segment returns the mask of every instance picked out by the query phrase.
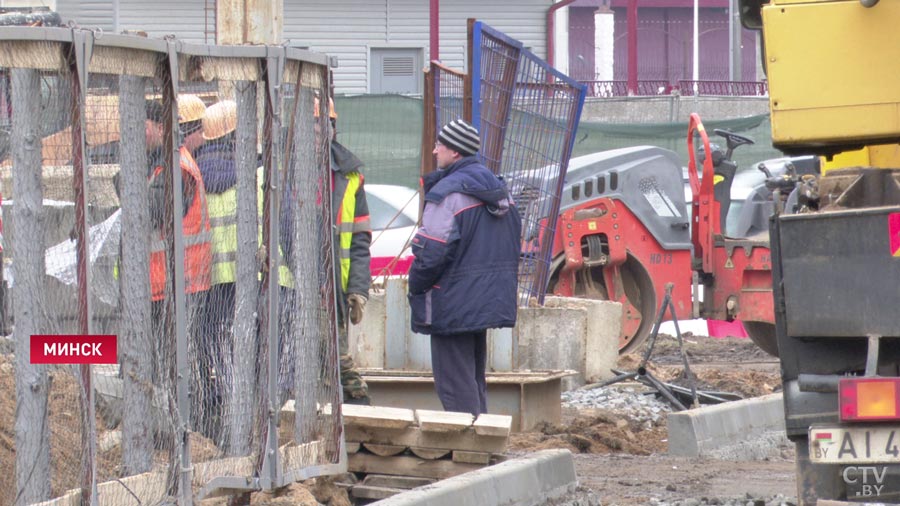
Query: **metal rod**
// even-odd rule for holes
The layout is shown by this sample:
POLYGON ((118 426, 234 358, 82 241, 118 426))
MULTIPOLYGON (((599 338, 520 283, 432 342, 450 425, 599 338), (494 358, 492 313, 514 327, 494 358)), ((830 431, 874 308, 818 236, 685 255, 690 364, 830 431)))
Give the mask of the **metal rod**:
POLYGON ((603 387, 608 386, 612 384, 631 379, 637 378, 640 375, 636 372, 630 372, 626 373, 622 373, 612 378, 599 382, 582 386, 579 390, 590 390, 603 387))
MULTIPOLYGON (((87 78, 87 63, 84 58, 87 42, 85 32, 76 32, 69 53, 69 72, 73 102, 71 139, 73 154, 73 178, 75 213, 76 271, 78 330, 84 336, 92 333, 90 295, 89 242, 89 225, 86 218, 87 208, 86 167, 84 129, 85 124, 84 109, 86 97, 84 88, 87 78)), ((85 398, 82 438, 83 466, 81 480, 81 495, 82 505, 96 505, 96 419, 94 415, 93 388, 91 382, 91 364, 80 364, 79 369, 82 390, 85 398)))
POLYGON ((678 320, 674 304, 671 300, 670 294, 674 284, 670 283, 666 287, 666 293, 668 297, 668 302, 671 318, 674 323, 680 353, 684 368, 685 375, 688 380, 690 387, 693 402, 692 407, 699 407, 699 403, 696 385, 696 379, 690 370, 690 366, 684 348, 682 336, 678 324, 678 320))
POLYGON ((799 374, 798 379, 798 387, 801 392, 833 393, 838 391, 838 387, 841 376, 836 375, 799 374))
POLYGON ((164 69, 163 107, 168 113, 164 118, 165 143, 168 169, 167 190, 171 190, 172 200, 172 215, 165 225, 171 229, 171 241, 167 241, 167 257, 172 279, 167 279, 167 286, 173 287, 172 296, 167 305, 173 309, 176 356, 175 373, 176 397, 178 409, 178 430, 180 445, 180 474, 179 491, 182 506, 192 506, 192 470, 189 432, 191 427, 190 410, 191 403, 190 392, 190 368, 186 317, 187 303, 185 288, 183 218, 184 203, 182 188, 183 181, 179 149, 181 142, 178 126, 178 108, 177 104, 179 72, 178 68, 178 55, 174 41, 168 41, 168 64, 164 69), (174 308, 170 302, 174 298, 174 308))
POLYGON ((880 335, 869 335, 868 340, 867 357, 865 371, 865 376, 873 376, 877 375, 880 349, 880 335))
POLYGON ((687 409, 674 395, 665 384, 656 378, 648 371, 645 371, 641 376, 647 379, 660 393, 664 397, 678 410, 685 410, 687 409))

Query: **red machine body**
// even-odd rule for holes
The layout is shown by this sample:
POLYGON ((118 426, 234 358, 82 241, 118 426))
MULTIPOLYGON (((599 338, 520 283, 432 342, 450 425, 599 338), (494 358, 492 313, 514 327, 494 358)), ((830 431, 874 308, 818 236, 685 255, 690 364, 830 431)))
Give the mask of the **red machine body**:
MULTIPOLYGON (((774 340, 771 264, 767 237, 737 239, 725 237, 722 232, 720 203, 715 199, 715 187, 718 177, 714 172, 712 157, 706 157, 699 173, 694 147, 694 134, 698 133, 706 153, 710 153, 709 138, 698 115, 692 113, 688 129, 689 177, 691 193, 689 242, 687 221, 669 220, 662 229, 683 227, 684 243, 660 241, 660 224, 652 222, 665 213, 637 213, 626 202, 627 198, 600 194, 564 208, 560 215, 554 240, 551 290, 554 294, 612 300, 622 303, 622 331, 620 337, 620 353, 633 352, 650 333, 667 284, 673 283, 672 299, 679 319, 699 318, 729 320, 739 318, 744 321, 751 338, 767 351, 777 353, 774 340), (771 333, 771 347, 766 343, 771 333)), ((642 196, 648 200, 647 179, 678 177, 677 184, 683 185, 680 174, 669 171, 653 176, 645 176, 636 183, 640 188, 629 201, 643 203, 642 196)))

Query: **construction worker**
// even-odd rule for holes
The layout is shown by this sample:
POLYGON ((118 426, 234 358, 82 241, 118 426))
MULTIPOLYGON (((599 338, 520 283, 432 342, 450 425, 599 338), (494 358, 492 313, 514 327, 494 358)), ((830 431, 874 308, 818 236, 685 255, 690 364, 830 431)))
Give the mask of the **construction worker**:
MULTIPOLYGON (((334 239, 334 282, 338 292, 337 311, 339 342, 340 374, 344 402, 352 404, 370 404, 367 385, 357 370, 349 351, 347 323, 357 324, 362 320, 370 284, 370 256, 371 230, 363 176, 360 171, 363 165, 359 159, 334 139, 337 115, 334 109, 333 102, 329 100, 329 122, 324 125, 316 124, 317 140, 321 139, 321 131, 330 130, 332 171, 330 185, 334 228, 336 232, 334 239)), ((282 371, 279 375, 285 383, 281 390, 289 390, 293 380, 291 365, 294 361, 292 342, 282 342, 282 371)), ((287 307, 292 305, 287 298, 292 296, 292 291, 283 291, 282 298, 287 307)), ((317 97, 314 102, 314 117, 319 119, 319 102, 317 97)), ((289 254, 291 249, 290 240, 279 246, 289 254)), ((289 231, 283 231, 281 239, 289 239, 291 235, 289 231)), ((292 202, 288 196, 283 205, 288 209, 292 202)), ((279 280, 290 279, 280 272, 279 280)))
POLYGON ((211 271, 210 288, 206 293, 199 314, 199 334, 196 343, 197 377, 193 379, 198 399, 191 405, 198 409, 194 419, 201 432, 221 446, 224 442, 223 403, 231 384, 233 333, 235 298, 237 239, 237 183, 235 153, 236 103, 230 99, 211 105, 206 111, 196 132, 203 142, 196 151, 196 161, 206 190, 211 228, 211 271))
POLYGON ((487 351, 486 330, 492 328, 509 328, 515 326, 517 311, 517 284, 521 229, 520 216, 504 182, 481 164, 477 155, 481 145, 478 129, 463 120, 453 120, 439 131, 433 152, 439 169, 423 178, 425 204, 421 225, 411 243, 415 257, 409 272, 409 298, 412 331, 431 335, 431 353, 436 393, 446 411, 471 413, 475 417, 487 412, 487 396, 485 375, 487 351))
MULTIPOLYGON (((158 101, 147 101, 146 138, 147 142, 150 188, 150 214, 152 231, 150 264, 151 310, 156 335, 160 338, 158 344, 159 359, 155 361, 160 371, 173 371, 172 363, 160 368, 161 359, 170 355, 175 345, 170 341, 173 337, 165 324, 166 313, 164 303, 168 281, 167 276, 166 239, 163 234, 166 217, 167 201, 165 190, 165 181, 168 176, 163 155, 163 132, 162 121, 164 111, 158 101)), ((194 335, 193 328, 196 323, 195 313, 200 306, 200 300, 210 287, 211 265, 210 227, 205 188, 199 169, 193 157, 182 144, 179 148, 180 167, 182 174, 183 215, 182 226, 184 245, 184 281, 187 303, 189 334, 194 335)))
POLYGON ((183 94, 178 97, 179 128, 183 139, 183 146, 196 158, 198 148, 202 146, 205 140, 203 133, 203 121, 207 109, 205 103, 197 95, 189 94, 183 94))
MULTIPOLYGON (((335 238, 335 282, 338 289, 338 320, 340 367, 340 376, 345 403, 358 404, 369 404, 368 388, 355 366, 353 359, 349 352, 348 333, 348 322, 355 325, 362 320, 371 282, 370 271, 370 261, 371 227, 362 171, 363 164, 355 155, 337 141, 336 116, 333 100, 329 97, 329 125, 331 130, 332 210, 336 233, 335 238)), ((319 109, 317 102, 314 109, 317 117, 319 109)))

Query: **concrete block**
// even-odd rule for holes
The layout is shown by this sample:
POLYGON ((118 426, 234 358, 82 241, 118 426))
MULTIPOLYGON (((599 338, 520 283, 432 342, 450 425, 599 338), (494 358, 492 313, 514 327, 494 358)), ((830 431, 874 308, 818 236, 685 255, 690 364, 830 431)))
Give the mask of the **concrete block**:
POLYGON ((781 444, 786 443, 782 394, 778 393, 765 396, 703 407, 686 411, 670 413, 667 418, 669 454, 675 456, 696 457, 700 456, 734 460, 750 460, 764 458, 777 452, 781 444))
POLYGON ((466 473, 387 498, 377 503, 382 506, 499 506, 534 505, 558 498, 574 489, 577 484, 573 458, 569 450, 546 450, 466 473))
POLYGON ((487 333, 488 349, 488 361, 490 370, 507 372, 514 371, 517 363, 518 351, 518 343, 513 334, 513 329, 507 328, 501 329, 489 329, 487 333))
POLYGON ((586 299, 555 297, 546 297, 545 302, 545 307, 559 307, 563 306, 581 308, 585 311, 584 352, 584 362, 581 368, 575 369, 582 372, 584 381, 589 382, 595 382, 611 378, 615 375, 610 370, 616 367, 618 356, 619 335, 621 331, 621 322, 622 308, 620 303, 616 302, 586 299))
MULTIPOLYGON (((571 369, 580 372, 577 377, 567 379, 579 383, 583 383, 584 341, 586 326, 585 310, 577 308, 563 308, 539 307, 537 308, 520 308, 518 312, 517 324, 513 334, 517 340, 519 354, 517 365, 520 369, 545 370, 571 369)), ((570 389, 572 385, 564 385, 564 389, 570 389)))
MULTIPOLYGON (((565 379, 563 385, 565 390, 584 384, 585 380, 596 381, 612 377, 611 369, 615 367, 618 356, 618 336, 620 332, 621 305, 615 302, 547 296, 544 307, 520 308, 516 329, 488 329, 488 370, 500 372, 527 370, 574 370, 580 374, 565 379)), ((350 327, 349 338, 350 349, 358 366, 367 369, 430 371, 430 337, 413 333, 409 327, 409 310, 406 298, 406 280, 401 278, 387 279, 383 286, 370 291, 366 312, 361 323, 350 327)))
POLYGON ((370 290, 363 318, 358 325, 350 325, 348 333, 348 341, 350 352, 354 359, 357 366, 363 368, 384 368, 386 322, 385 299, 385 290, 370 290))

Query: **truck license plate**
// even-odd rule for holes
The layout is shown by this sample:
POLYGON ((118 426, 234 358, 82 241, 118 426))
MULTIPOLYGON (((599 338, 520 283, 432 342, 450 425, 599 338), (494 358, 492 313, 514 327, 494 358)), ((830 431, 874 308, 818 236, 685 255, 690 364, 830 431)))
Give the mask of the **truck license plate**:
POLYGON ((810 461, 816 463, 850 464, 859 463, 900 463, 900 427, 883 427, 868 426, 859 428, 835 427, 810 427, 809 432, 809 443, 810 461))

